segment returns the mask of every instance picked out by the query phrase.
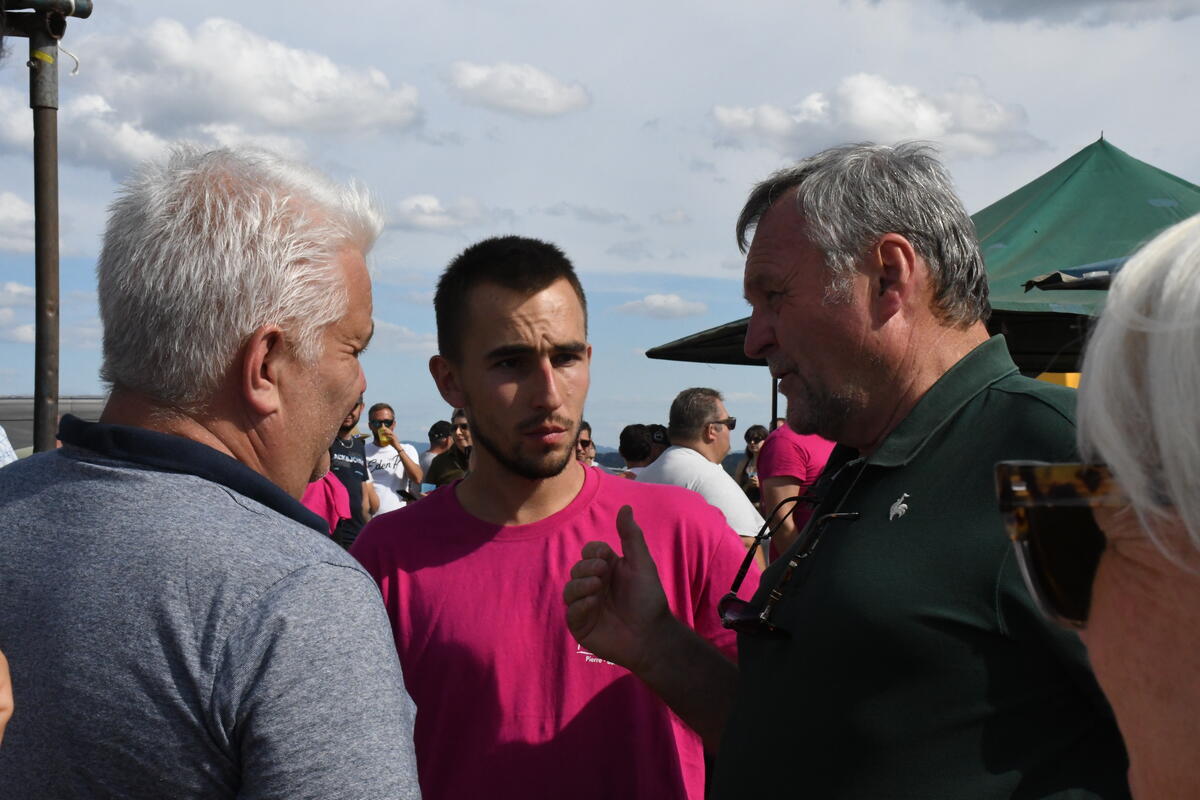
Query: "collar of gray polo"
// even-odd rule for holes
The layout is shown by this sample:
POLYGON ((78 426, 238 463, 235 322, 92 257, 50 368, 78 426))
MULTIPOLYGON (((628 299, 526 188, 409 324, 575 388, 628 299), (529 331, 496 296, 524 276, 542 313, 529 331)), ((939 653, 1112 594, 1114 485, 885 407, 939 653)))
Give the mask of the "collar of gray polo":
POLYGON ((328 523, 268 479, 235 459, 208 446, 183 437, 130 426, 87 422, 67 413, 61 420, 57 437, 63 442, 113 459, 130 462, 156 470, 194 475, 226 487, 323 534, 328 535, 328 523))

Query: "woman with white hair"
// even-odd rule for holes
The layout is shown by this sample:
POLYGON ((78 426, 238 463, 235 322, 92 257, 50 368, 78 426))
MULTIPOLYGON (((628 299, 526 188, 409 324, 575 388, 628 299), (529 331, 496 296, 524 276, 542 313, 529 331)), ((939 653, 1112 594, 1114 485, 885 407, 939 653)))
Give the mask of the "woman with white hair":
POLYGON ((1135 255, 1114 279, 1105 308, 1086 351, 1079 397, 1079 443, 1083 459, 1105 464, 1130 503, 1124 508, 1097 508, 1094 513, 1107 541, 1095 575, 1086 627, 1081 632, 1098 679, 1111 702, 1130 754, 1130 783, 1137 798, 1200 797, 1200 761, 1196 757, 1200 734, 1200 218, 1199 214, 1166 230, 1135 255))
POLYGON ((1111 703, 1130 755, 1129 781, 1136 798, 1200 798, 1200 587, 1200 214, 1167 229, 1130 259, 1114 280, 1084 357, 1078 407, 1079 451, 1087 465, 1001 464, 998 468, 1001 500, 1028 584, 1043 611, 1080 631, 1098 680, 1111 703))

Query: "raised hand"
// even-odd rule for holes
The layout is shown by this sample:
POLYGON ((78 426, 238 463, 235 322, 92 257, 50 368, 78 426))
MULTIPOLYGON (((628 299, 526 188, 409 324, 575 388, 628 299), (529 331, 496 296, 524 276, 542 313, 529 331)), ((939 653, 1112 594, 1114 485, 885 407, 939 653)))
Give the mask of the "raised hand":
POLYGON ((590 542, 582 549, 582 559, 572 567, 570 580, 564 588, 568 627, 578 642, 593 653, 639 673, 648 667, 653 659, 651 646, 662 638, 657 635, 663 627, 682 625, 671 615, 655 564, 630 506, 622 506, 617 517, 617 528, 623 552, 620 556, 605 542, 590 542))

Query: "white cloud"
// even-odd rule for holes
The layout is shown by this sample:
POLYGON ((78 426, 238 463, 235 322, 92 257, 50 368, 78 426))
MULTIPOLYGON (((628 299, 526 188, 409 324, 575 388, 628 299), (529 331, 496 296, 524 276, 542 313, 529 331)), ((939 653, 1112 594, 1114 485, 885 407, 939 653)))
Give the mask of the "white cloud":
POLYGON ((437 339, 435 334, 416 332, 405 326, 381 320, 375 319, 374 334, 370 345, 371 349, 378 349, 388 352, 410 352, 425 355, 432 355, 437 352, 437 339))
POLYGON ((491 65, 478 64, 467 61, 457 61, 451 65, 449 85, 466 102, 496 110, 527 116, 543 117, 556 116, 585 108, 590 105, 591 99, 587 89, 579 83, 566 83, 531 65, 502 62, 491 65))
POLYGON ((761 142, 788 156, 802 156, 836 143, 867 140, 887 143, 909 139, 934 140, 950 153, 959 155, 992 156, 1001 152, 1039 147, 1041 143, 1025 130, 1027 120, 1023 109, 988 96, 979 80, 961 77, 949 90, 934 94, 907 85, 890 83, 881 76, 861 73, 846 77, 831 92, 814 92, 789 109, 774 105, 713 107, 713 116, 722 134, 717 143, 736 144, 748 141, 761 142))
POLYGON ((34 207, 12 192, 0 191, 0 250, 12 252, 27 253, 34 251, 34 207))
POLYGON ((479 200, 467 197, 461 198, 450 205, 444 205, 437 196, 426 194, 408 196, 400 201, 393 216, 392 222, 399 227, 418 230, 439 231, 453 230, 478 223, 488 215, 479 200))
POLYGON ((1200 13, 1200 0, 1007 0, 1000 2, 993 0, 941 0, 947 5, 964 7, 984 19, 1017 21, 1034 20, 1055 23, 1077 23, 1094 26, 1116 23, 1132 24, 1162 18, 1177 21, 1200 13))
POLYGON ((31 344, 35 342, 35 329, 33 324, 24 324, 6 328, 0 329, 0 340, 27 344, 31 344))
MULTIPOLYGON (((79 93, 63 105, 59 145, 63 159, 120 173, 142 159, 159 156, 173 139, 190 139, 210 146, 251 143, 297 158, 306 150, 299 137, 306 134, 405 130, 421 117, 416 88, 402 84, 394 86, 380 70, 343 67, 322 54, 290 47, 225 19, 208 19, 191 30, 175 20, 159 19, 143 29, 119 35, 95 35, 80 43, 88 64, 75 85, 79 93)), ((28 150, 32 137, 28 111, 14 113, 25 105, 25 98, 10 90, 0 92, 0 148, 28 150)))
POLYGON ((615 308, 617 312, 651 317, 659 319, 674 319, 700 315, 706 313, 708 309, 705 303, 686 300, 675 294, 649 294, 640 300, 628 302, 615 308))
POLYGON ((32 306, 35 299, 35 287, 25 285, 10 281, 0 284, 0 307, 32 306))

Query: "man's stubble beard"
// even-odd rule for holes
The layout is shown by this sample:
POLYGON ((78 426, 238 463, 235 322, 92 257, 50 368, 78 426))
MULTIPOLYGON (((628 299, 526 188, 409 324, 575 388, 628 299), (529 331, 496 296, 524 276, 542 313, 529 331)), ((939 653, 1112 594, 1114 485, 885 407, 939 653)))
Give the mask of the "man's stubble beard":
POLYGON ((795 380, 803 389, 803 395, 798 403, 793 403, 793 398, 789 397, 788 412, 786 416, 788 426, 797 433, 803 435, 817 435, 829 441, 839 442, 845 433, 849 421, 855 413, 866 407, 868 395, 867 389, 857 384, 843 386, 835 393, 826 387, 818 386, 796 373, 795 380))
MULTIPOLYGON (((478 419, 473 423, 472 436, 473 442, 478 444, 509 472, 527 480, 543 480, 555 477, 562 473, 575 457, 574 447, 567 448, 560 459, 547 463, 526 458, 521 458, 511 453, 504 452, 499 446, 495 444, 481 428, 478 419)), ((568 437, 573 441, 578 435, 577 424, 571 423, 575 430, 575 437, 568 437)))

